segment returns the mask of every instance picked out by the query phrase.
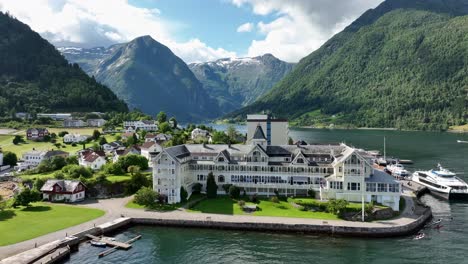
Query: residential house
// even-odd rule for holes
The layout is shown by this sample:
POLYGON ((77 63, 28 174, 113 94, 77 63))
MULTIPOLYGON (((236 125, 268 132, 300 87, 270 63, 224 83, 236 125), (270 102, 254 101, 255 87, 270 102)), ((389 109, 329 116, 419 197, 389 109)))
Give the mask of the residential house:
POLYGON ((153 141, 149 141, 151 142, 146 142, 142 145, 140 147, 141 151, 141 155, 148 159, 150 168, 152 166, 151 159, 151 155, 154 155, 162 151, 162 146, 157 143, 153 141))
POLYGON ((22 161, 19 166, 25 168, 31 168, 36 167, 44 160, 46 153, 46 151, 32 149, 34 150, 23 153, 22 157, 22 161))
POLYGON ((139 130, 150 131, 156 131, 158 130, 158 126, 156 125, 154 120, 140 120, 138 121, 124 121, 123 126, 125 131, 128 132, 134 132, 139 130))
POLYGON ((210 135, 209 132, 209 131, 198 128, 195 128, 191 133, 191 139, 193 140, 199 138, 206 138, 210 135))
POLYGON ((69 157, 69 153, 61 150, 49 150, 51 151, 47 151, 44 156, 44 159, 50 159, 57 156, 61 156, 61 157, 65 158, 69 157))
POLYGON ((66 127, 84 127, 88 124, 82 120, 68 119, 63 121, 63 126, 66 127))
POLYGON ((119 157, 124 156, 130 154, 141 155, 141 150, 140 146, 136 145, 133 145, 133 146, 126 148, 123 147, 113 151, 113 163, 117 162, 119 158, 119 157))
POLYGON ((125 141, 134 136, 135 135, 138 140, 139 138, 139 134, 134 132, 126 132, 121 135, 122 140, 126 140, 125 141))
POLYGON ((106 152, 111 152, 121 147, 123 147, 123 146, 122 142, 118 141, 114 141, 114 142, 107 143, 103 145, 102 146, 103 150, 106 152))
POLYGON ((106 160, 105 153, 102 151, 98 151, 86 150, 81 152, 80 151, 79 161, 79 165, 89 167, 94 170, 99 170, 105 163, 106 165, 106 160))
POLYGON ((56 113, 50 114, 40 113, 36 115, 38 116, 36 117, 40 118, 42 117, 46 118, 50 118, 57 121, 57 120, 61 120, 72 119, 72 115, 69 113, 56 113))
POLYGON ((75 202, 84 200, 85 196, 85 191, 86 187, 83 183, 77 180, 65 180, 49 179, 44 184, 40 190, 43 194, 43 199, 53 202, 61 201, 68 202, 75 202))
POLYGON ((66 134, 63 138, 63 142, 66 143, 76 143, 83 142, 87 141, 87 140, 90 136, 83 135, 77 134, 66 134))
POLYGON ((44 137, 49 135, 49 131, 45 128, 29 128, 28 130, 27 128, 26 136, 28 140, 40 141, 44 140, 44 137))
POLYGON ((88 119, 87 122, 88 126, 93 127, 102 127, 106 122, 106 120, 102 119, 88 119))

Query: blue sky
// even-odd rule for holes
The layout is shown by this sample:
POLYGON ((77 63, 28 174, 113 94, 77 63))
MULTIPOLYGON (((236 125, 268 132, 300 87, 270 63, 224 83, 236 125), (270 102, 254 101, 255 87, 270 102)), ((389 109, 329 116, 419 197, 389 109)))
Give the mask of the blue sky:
POLYGON ((296 62, 318 48, 331 37, 342 30, 365 11, 380 4, 383 0, 32 0, 0 0, 0 10, 9 12, 28 25, 56 46, 97 47, 126 42, 143 35, 150 35, 156 40, 167 46, 187 63, 214 60, 227 57, 257 56, 270 53, 283 60, 290 62, 296 62))

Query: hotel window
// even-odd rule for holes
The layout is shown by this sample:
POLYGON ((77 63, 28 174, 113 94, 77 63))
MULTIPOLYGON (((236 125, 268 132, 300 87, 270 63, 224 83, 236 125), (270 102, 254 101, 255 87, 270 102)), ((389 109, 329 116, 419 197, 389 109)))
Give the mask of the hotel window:
POLYGON ((378 183, 377 188, 378 186, 378 192, 386 192, 387 190, 386 186, 387 184, 382 183, 378 183))
POLYGON ((359 191, 360 189, 360 183, 348 182, 348 190, 359 191))
POLYGON ((376 187, 375 183, 366 183, 366 191, 369 192, 374 192, 376 191, 376 187))
POLYGON ((397 184, 389 184, 389 192, 399 192, 399 185, 397 184))

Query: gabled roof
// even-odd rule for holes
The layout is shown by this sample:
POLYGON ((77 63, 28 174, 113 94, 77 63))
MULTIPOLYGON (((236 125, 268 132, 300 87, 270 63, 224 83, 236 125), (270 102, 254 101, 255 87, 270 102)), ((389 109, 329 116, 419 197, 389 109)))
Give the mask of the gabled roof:
POLYGON ((156 142, 152 141, 148 141, 150 142, 145 142, 142 146, 141 144, 141 149, 148 149, 150 148, 156 144, 156 142))
POLYGON ((260 125, 257 125, 255 132, 252 139, 262 140, 266 140, 266 138, 262 128, 260 125))
POLYGON ((62 191, 67 192, 73 192, 80 183, 83 184, 79 181, 75 180, 62 180, 48 179, 45 184, 42 186, 41 191, 53 191, 54 189, 53 190, 54 185, 58 184, 62 189, 62 191))
POLYGON ((64 151, 58 150, 50 150, 52 151, 47 151, 45 155, 46 158, 49 158, 54 156, 63 155, 69 155, 69 153, 64 151))
POLYGON ((165 149, 166 153, 173 158, 182 158, 190 155, 190 153, 186 146, 184 145, 179 145, 177 146, 165 149))

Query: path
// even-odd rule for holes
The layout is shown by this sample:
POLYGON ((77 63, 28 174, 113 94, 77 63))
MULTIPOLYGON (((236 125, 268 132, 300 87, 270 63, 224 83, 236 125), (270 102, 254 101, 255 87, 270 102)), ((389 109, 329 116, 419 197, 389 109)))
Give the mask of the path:
POLYGON ((8 257, 32 248, 37 244, 38 246, 54 240, 62 239, 68 234, 72 234, 115 219, 122 216, 136 218, 178 219, 183 219, 199 221, 241 222, 246 223, 267 223, 290 224, 294 225, 298 224, 313 225, 327 225, 357 227, 372 227, 376 228, 403 225, 407 224, 415 220, 419 216, 412 213, 413 201, 413 196, 408 192, 402 194, 406 201, 406 206, 401 215, 397 218, 389 220, 370 222, 355 222, 340 220, 328 220, 301 218, 271 217, 267 216, 234 215, 230 215, 199 213, 191 213, 182 208, 168 212, 162 212, 150 211, 139 209, 126 208, 125 206, 133 197, 118 198, 98 200, 92 200, 74 206, 95 208, 103 210, 107 213, 104 216, 82 224, 68 228, 26 241, 4 247, 0 247, 0 259, 8 257))

